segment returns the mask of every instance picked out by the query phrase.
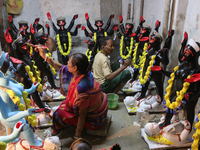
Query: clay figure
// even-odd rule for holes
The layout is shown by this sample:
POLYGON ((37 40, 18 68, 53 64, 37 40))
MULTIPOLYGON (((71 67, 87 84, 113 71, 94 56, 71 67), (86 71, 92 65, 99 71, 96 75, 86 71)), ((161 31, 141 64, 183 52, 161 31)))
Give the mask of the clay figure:
POLYGON ((82 27, 81 26, 81 24, 78 24, 75 29, 74 32, 71 32, 71 30, 74 25, 75 19, 79 18, 78 17, 78 14, 74 15, 71 21, 69 26, 66 28, 65 29, 66 22, 64 17, 59 17, 55 20, 57 20, 57 24, 60 28, 61 29, 57 29, 57 28, 53 22, 51 16, 51 15, 48 11, 47 15, 48 19, 52 22, 53 28, 56 34, 56 40, 59 51, 62 56, 63 64, 66 65, 67 65, 68 59, 69 61, 68 55, 69 57, 72 47, 72 40, 71 36, 76 36, 78 33, 78 28, 82 27))

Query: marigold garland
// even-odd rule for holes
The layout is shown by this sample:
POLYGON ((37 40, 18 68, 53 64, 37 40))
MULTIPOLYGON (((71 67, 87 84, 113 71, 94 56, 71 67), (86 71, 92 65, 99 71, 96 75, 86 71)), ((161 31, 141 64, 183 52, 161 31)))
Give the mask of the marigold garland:
POLYGON ((146 83, 149 77, 151 71, 151 67, 153 66, 156 56, 157 55, 152 55, 151 60, 149 63, 149 67, 148 65, 146 72, 144 76, 144 78, 142 78, 144 67, 146 60, 146 56, 143 60, 143 62, 141 66, 141 70, 139 71, 140 75, 139 78, 140 82, 142 85, 146 83))
POLYGON ((0 150, 6 150, 7 144, 4 142, 0 142, 0 150))
MULTIPOLYGON (((94 35, 94 36, 95 46, 96 44, 97 36, 95 31, 94 35)), ((107 32, 104 32, 104 36, 106 37, 107 36, 107 32)), ((97 53, 100 52, 100 51, 97 47, 97 53)))
MULTIPOLYGON (((54 67, 52 66, 47 62, 49 65, 51 71, 53 75, 56 75, 56 71, 54 67)), ((48 48, 47 47, 48 53, 46 54, 49 58, 54 59, 51 57, 51 53, 50 53, 48 48)))
POLYGON ((194 126, 196 131, 195 133, 194 133, 192 137, 193 141, 192 145, 191 146, 192 150, 198 150, 200 135, 200 112, 198 115, 198 119, 196 120, 198 120, 197 124, 196 122, 194 126))
MULTIPOLYGON (((23 91, 22 95, 23 101, 24 99, 25 104, 22 104, 21 101, 20 97, 16 96, 14 91, 13 90, 2 87, 0 87, 3 90, 7 93, 14 103, 18 108, 19 111, 24 111, 29 108, 33 108, 31 105, 30 107, 31 101, 28 97, 27 99, 28 93, 25 91, 23 91)), ((31 115, 30 115, 26 117, 25 118, 32 127, 36 127, 37 123, 36 119, 37 117, 33 114, 31 115)))
POLYGON ((167 139, 161 135, 155 136, 153 136, 151 137, 146 134, 147 138, 152 141, 154 141, 158 143, 169 145, 174 145, 174 142, 172 142, 167 139))
POLYGON ((88 60, 88 62, 91 62, 92 51, 89 50, 91 49, 87 49, 87 52, 84 54, 87 56, 88 60))
POLYGON ((32 60, 33 63, 33 68, 35 69, 36 78, 34 76, 33 77, 33 72, 31 70, 29 65, 25 66, 25 69, 29 77, 33 84, 35 81, 36 83, 36 79, 37 77, 37 81, 39 84, 37 90, 38 92, 42 92, 43 88, 42 84, 40 84, 41 80, 41 78, 39 76, 39 72, 37 70, 37 66, 34 65, 36 63, 32 60))
MULTIPOLYGON (((33 53, 33 48, 34 47, 30 46, 30 53, 29 57, 31 58, 31 56, 33 53)), ((29 39, 31 39, 31 35, 30 34, 29 39)))
POLYGON ((135 69, 139 69, 142 63, 144 58, 145 58, 147 54, 146 50, 147 50, 148 43, 145 43, 143 49, 142 55, 139 56, 140 61, 137 65, 136 63, 136 59, 137 51, 139 43, 135 43, 135 47, 132 60, 132 64, 135 69))
POLYGON ((120 47, 119 51, 120 49, 120 55, 122 59, 126 59, 130 57, 133 49, 133 40, 134 42, 133 37, 131 37, 130 48, 130 50, 128 46, 126 46, 127 52, 128 50, 128 54, 126 55, 127 56, 123 55, 123 44, 124 36, 121 36, 120 47))
POLYGON ((66 46, 66 43, 64 43, 64 47, 65 51, 67 49, 67 51, 68 52, 64 52, 61 45, 60 39, 60 35, 58 34, 56 35, 57 43, 60 53, 64 56, 68 56, 70 54, 72 46, 72 40, 70 32, 67 32, 68 36, 68 50, 66 46))
MULTIPOLYGON (((177 100, 171 103, 170 100, 170 96, 171 90, 175 76, 175 72, 179 69, 179 66, 177 66, 174 68, 174 72, 172 73, 171 73, 170 77, 172 77, 168 80, 168 84, 169 84, 166 88, 166 93, 164 97, 165 99, 167 109, 168 108, 173 109, 177 108, 179 104, 182 100, 183 99, 186 92, 190 85, 190 83, 186 82, 183 83, 183 88, 179 91, 176 92, 177 96, 176 99, 177 100)), ((187 79, 191 78, 190 74, 189 76, 188 74, 187 79)))

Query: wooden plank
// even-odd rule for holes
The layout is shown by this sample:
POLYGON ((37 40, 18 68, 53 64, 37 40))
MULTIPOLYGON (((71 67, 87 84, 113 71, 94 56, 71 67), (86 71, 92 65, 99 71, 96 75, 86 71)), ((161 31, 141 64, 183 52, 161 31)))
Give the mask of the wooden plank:
POLYGON ((127 15, 127 20, 130 20, 131 14, 131 4, 128 4, 127 15))

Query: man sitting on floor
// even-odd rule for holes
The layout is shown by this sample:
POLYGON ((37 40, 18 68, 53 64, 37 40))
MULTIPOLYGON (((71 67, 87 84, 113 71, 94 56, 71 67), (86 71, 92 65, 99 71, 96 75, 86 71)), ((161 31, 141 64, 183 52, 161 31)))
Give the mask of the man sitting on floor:
POLYGON ((111 66, 109 61, 108 56, 109 55, 113 52, 114 48, 112 39, 111 38, 107 36, 108 37, 103 37, 100 41, 101 52, 97 53, 94 59, 93 65, 92 67, 93 71, 93 75, 96 81, 100 83, 101 85, 102 91, 106 93, 117 93, 127 82, 131 77, 131 74, 129 70, 124 70, 131 64, 131 60, 129 59, 125 60, 122 66, 120 67, 119 63, 115 63, 111 66), (116 68, 118 69, 113 69, 116 68))

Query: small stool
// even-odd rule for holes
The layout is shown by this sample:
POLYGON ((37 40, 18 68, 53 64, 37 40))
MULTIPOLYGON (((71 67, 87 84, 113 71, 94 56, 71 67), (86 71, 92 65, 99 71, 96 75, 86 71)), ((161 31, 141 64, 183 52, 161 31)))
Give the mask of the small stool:
POLYGON ((111 121, 112 115, 110 115, 108 114, 105 122, 100 128, 93 130, 88 129, 87 132, 87 134, 101 136, 106 136, 108 131, 109 126, 111 121))

